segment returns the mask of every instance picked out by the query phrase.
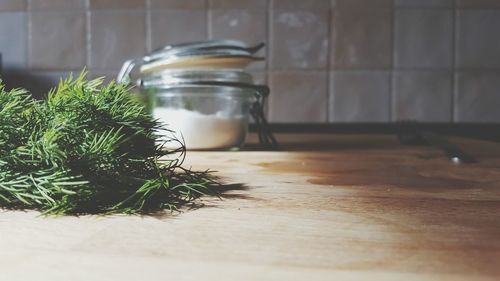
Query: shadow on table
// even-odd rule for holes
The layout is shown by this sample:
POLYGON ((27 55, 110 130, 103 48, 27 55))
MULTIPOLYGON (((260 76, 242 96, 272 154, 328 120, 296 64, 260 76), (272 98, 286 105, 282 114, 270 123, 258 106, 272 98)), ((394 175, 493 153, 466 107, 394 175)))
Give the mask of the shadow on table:
POLYGON ((217 208, 222 200, 259 200, 247 194, 239 193, 233 193, 239 191, 246 191, 249 187, 242 183, 233 183, 231 184, 219 184, 211 186, 210 188, 213 193, 201 196, 193 201, 187 202, 181 202, 173 209, 163 209, 151 210, 140 215, 143 216, 152 216, 160 219, 175 216, 185 212, 196 210, 203 208, 217 208))

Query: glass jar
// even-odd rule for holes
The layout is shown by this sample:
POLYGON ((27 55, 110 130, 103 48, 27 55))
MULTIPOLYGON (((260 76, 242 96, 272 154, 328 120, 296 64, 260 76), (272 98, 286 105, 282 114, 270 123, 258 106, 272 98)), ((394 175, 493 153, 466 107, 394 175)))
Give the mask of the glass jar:
POLYGON ((239 148, 243 144, 247 131, 249 116, 254 120, 257 130, 259 141, 264 149, 277 149, 277 143, 268 127, 263 108, 270 89, 264 85, 254 85, 251 75, 242 71, 249 63, 265 59, 254 55, 265 46, 261 43, 251 47, 240 41, 230 40, 214 40, 216 41, 194 42, 166 46, 152 52, 143 57, 127 60, 122 66, 117 78, 120 83, 136 83, 139 87, 139 97, 146 105, 152 114, 169 129, 177 132, 176 138, 184 140, 187 149, 222 149, 239 148))
POLYGON ((255 92, 251 89, 217 86, 190 85, 186 86, 157 87, 145 89, 148 93, 151 104, 152 115, 169 129, 174 131, 184 142, 187 149, 232 149, 241 147, 247 134, 250 107, 255 101, 255 92))
POLYGON ((176 137, 183 141, 187 149, 196 150, 223 149, 236 149, 242 147, 247 134, 250 111, 254 105, 258 101, 259 89, 252 84, 252 78, 248 73, 232 70, 180 70, 174 71, 170 70, 144 77, 140 84, 141 92, 147 103, 149 109, 154 117, 164 124, 166 129, 174 131, 176 137))

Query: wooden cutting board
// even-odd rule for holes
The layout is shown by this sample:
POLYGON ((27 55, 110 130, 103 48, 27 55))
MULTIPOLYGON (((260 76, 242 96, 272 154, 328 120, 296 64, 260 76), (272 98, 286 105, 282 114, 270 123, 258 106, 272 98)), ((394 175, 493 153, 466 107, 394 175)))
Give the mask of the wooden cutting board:
POLYGON ((479 163, 471 165, 453 165, 436 148, 400 146, 393 137, 373 136, 312 136, 280 135, 286 151, 276 152, 243 151, 239 152, 189 152, 186 164, 196 169, 213 168, 226 184, 223 199, 205 198, 192 208, 179 213, 154 216, 70 217, 45 218, 34 212, 4 211, 0 213, 0 280, 294 280, 500 280, 500 145, 486 142, 457 140, 459 144, 478 159, 479 163))

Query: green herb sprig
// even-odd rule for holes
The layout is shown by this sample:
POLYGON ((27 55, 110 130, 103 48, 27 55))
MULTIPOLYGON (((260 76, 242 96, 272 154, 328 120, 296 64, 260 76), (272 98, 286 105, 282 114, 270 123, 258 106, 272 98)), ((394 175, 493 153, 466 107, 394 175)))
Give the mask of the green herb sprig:
POLYGON ((185 154, 185 148, 178 139, 173 138, 169 141, 178 143, 180 148, 166 151, 158 141, 158 133, 162 130, 160 124, 150 116, 143 106, 130 95, 128 86, 114 83, 103 85, 102 79, 87 81, 84 72, 78 78, 62 80, 56 89, 50 91, 46 99, 42 101, 34 100, 26 91, 19 89, 7 91, 0 84, 0 207, 16 209, 33 209, 42 211, 47 214, 77 214, 140 213, 163 209, 173 209, 204 194, 212 194, 211 187, 215 182, 208 172, 195 172, 181 167, 185 154))

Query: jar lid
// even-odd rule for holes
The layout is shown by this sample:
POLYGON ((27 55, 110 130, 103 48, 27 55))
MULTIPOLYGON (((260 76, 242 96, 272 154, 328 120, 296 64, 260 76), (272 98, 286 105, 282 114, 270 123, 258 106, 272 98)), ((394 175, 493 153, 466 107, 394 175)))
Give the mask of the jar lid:
POLYGON ((210 54, 192 54, 177 56, 170 56, 166 58, 143 64, 140 67, 140 71, 141 75, 145 75, 156 72, 168 69, 225 69, 229 68, 238 69, 242 69, 253 62, 263 60, 263 58, 256 57, 245 55, 233 55, 212 53, 210 54))
POLYGON ((244 42, 236 40, 210 40, 208 41, 202 41, 185 43, 166 46, 155 50, 143 58, 147 62, 149 62, 164 58, 168 56, 176 56, 189 55, 195 53, 205 53, 216 52, 228 55, 238 54, 239 55, 253 55, 264 46, 264 42, 251 47, 247 46, 244 42))
POLYGON ((192 68, 209 68, 211 69, 216 68, 220 69, 229 68, 237 68, 242 69, 252 62, 265 59, 253 55, 264 46, 263 42, 254 46, 248 46, 241 41, 231 40, 215 40, 213 41, 187 43, 167 46, 154 51, 143 57, 126 61, 123 65, 117 79, 118 82, 130 82, 130 74, 136 66, 140 66, 140 76, 148 75, 152 73, 159 72, 167 69, 192 68))

